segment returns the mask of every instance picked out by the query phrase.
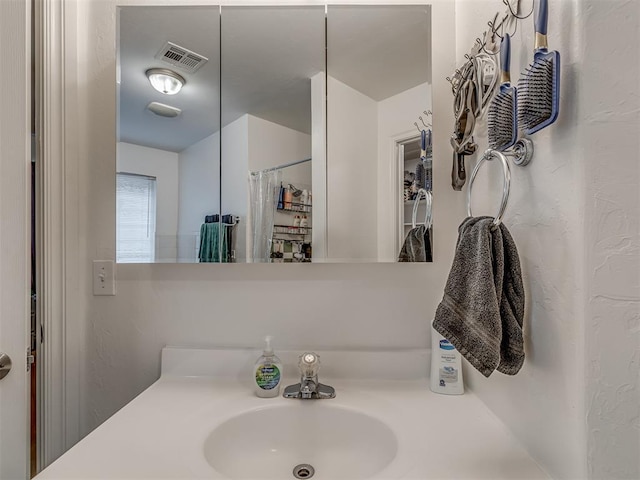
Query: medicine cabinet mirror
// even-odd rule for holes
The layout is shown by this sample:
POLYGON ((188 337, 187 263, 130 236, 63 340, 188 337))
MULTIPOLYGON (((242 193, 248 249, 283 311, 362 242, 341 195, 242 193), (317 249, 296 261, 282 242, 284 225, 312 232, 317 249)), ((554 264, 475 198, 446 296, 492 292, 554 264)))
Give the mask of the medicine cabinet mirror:
POLYGON ((117 262, 211 263, 366 262, 431 261, 431 250, 409 257, 405 239, 426 234, 424 245, 430 245, 429 214, 432 185, 431 116, 431 22, 429 5, 333 5, 279 6, 140 6, 118 7, 117 80, 117 262))

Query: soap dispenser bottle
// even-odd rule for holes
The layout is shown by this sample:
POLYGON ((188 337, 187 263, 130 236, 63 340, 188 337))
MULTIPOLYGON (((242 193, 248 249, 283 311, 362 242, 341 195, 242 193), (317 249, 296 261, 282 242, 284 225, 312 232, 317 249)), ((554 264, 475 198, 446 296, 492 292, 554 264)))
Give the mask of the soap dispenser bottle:
POLYGON ((272 337, 268 335, 265 339, 265 346, 262 356, 256 362, 254 369, 254 389, 257 396, 263 398, 271 398, 279 395, 281 379, 283 371, 281 361, 274 353, 271 343, 272 337))

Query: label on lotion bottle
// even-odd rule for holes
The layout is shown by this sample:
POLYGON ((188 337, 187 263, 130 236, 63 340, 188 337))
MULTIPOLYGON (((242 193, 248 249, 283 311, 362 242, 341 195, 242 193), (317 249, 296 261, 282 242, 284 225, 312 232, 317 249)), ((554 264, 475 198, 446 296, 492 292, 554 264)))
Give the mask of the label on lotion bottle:
POLYGON ((446 339, 439 340, 440 356, 439 377, 438 381, 440 387, 446 387, 447 383, 458 383, 458 369, 456 366, 456 351, 454 346, 446 339))
POLYGON ((461 355, 450 342, 436 331, 432 328, 432 351, 431 370, 430 387, 433 392, 444 394, 460 394, 464 393, 461 365, 461 355))

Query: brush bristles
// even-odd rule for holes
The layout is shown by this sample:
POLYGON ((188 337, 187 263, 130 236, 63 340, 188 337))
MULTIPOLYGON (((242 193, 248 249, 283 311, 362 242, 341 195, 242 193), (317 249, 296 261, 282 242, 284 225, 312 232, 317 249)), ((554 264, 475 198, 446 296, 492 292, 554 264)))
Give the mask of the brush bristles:
POLYGON ((509 92, 498 92, 490 106, 488 113, 488 140, 490 148, 499 150, 511 145, 514 134, 513 95, 509 92))
POLYGON ((547 59, 539 59, 528 67, 518 82, 518 122, 522 129, 531 129, 543 122, 547 120, 552 116, 554 92, 553 91, 553 62, 547 59))

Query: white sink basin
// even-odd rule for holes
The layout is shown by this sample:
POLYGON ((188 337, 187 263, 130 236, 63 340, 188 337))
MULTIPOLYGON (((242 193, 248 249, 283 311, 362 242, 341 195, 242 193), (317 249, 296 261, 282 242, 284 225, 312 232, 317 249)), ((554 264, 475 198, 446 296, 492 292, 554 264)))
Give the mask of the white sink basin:
POLYGON ((284 479, 295 478, 292 473, 295 466, 302 464, 309 464, 315 468, 314 480, 329 479, 366 479, 381 471, 393 460, 397 452, 397 440, 395 434, 386 424, 371 416, 344 408, 327 405, 330 400, 292 400, 290 405, 269 407, 247 412, 231 418, 214 429, 205 441, 204 454, 209 464, 220 473, 232 479, 284 479))
MULTIPOLYGON (((163 351, 163 375, 159 380, 39 474, 36 480, 87 479, 116 480, 128 479, 181 480, 226 479, 291 479, 294 466, 307 462, 317 469, 311 480, 392 480, 459 479, 522 480, 549 479, 493 413, 471 392, 457 396, 432 394, 422 373, 431 352, 421 350, 384 352, 326 352, 327 367, 348 377, 331 377, 330 383, 338 393, 334 400, 293 400, 280 397, 265 400, 254 395, 245 373, 260 352, 242 349, 197 350, 167 347, 163 351)), ((299 352, 278 352, 286 368, 294 373, 299 352)))

